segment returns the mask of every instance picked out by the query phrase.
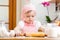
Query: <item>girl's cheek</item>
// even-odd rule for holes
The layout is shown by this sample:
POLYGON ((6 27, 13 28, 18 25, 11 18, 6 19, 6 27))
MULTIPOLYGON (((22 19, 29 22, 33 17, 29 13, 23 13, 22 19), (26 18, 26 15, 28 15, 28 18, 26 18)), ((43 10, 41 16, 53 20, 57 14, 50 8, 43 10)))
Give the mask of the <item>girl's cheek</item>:
POLYGON ((30 19, 26 18, 25 21, 28 21, 30 19))

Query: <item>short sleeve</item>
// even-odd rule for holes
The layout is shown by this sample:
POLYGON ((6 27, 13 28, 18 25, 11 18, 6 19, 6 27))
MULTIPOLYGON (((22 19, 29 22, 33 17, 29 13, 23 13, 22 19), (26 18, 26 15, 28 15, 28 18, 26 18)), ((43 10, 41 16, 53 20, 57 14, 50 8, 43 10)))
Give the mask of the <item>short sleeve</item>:
POLYGON ((41 27, 41 23, 38 21, 37 22, 37 26, 40 27, 41 27))
POLYGON ((22 27, 23 29, 24 23, 23 21, 20 21, 17 25, 14 30, 18 33, 19 32, 21 32, 22 27))
POLYGON ((41 25, 40 21, 35 21, 36 25, 37 28, 41 27, 41 25))
POLYGON ((21 26, 19 27, 22 28, 24 27, 24 22, 22 21, 20 21, 17 26, 21 26))

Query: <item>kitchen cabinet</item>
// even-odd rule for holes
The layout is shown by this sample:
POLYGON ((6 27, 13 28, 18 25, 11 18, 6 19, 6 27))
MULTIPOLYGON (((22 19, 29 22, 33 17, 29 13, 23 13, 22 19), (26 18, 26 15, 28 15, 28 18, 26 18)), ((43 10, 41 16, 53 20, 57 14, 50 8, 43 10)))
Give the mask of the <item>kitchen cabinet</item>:
POLYGON ((49 2, 56 3, 58 3, 56 4, 60 3, 60 0, 52 0, 49 2))
POLYGON ((54 3, 55 3, 56 7, 56 12, 59 8, 60 11, 60 0, 52 0, 49 2, 54 3))
POLYGON ((49 2, 54 3, 56 2, 56 0, 52 0, 49 2))

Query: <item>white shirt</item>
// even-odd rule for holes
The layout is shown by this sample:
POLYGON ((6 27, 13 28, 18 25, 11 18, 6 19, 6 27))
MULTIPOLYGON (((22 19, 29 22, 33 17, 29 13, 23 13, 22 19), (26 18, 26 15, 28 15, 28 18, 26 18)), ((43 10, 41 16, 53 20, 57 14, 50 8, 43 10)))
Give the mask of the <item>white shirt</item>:
POLYGON ((32 24, 32 26, 26 27, 28 26, 26 26, 24 21, 20 21, 16 27, 15 29, 16 33, 22 32, 26 33, 27 32, 31 33, 32 32, 38 32, 38 30, 41 25, 42 24, 38 21, 34 21, 34 24, 33 22, 34 26, 34 28, 32 24))

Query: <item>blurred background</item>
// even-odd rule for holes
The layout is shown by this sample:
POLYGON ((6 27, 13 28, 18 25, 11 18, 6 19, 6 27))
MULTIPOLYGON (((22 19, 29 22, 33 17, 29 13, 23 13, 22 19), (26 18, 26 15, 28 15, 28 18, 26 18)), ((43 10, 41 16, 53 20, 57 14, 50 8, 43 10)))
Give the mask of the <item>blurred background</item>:
MULTIPOLYGON (((6 27, 9 31, 10 28, 10 30, 13 29, 14 29, 14 28, 18 23, 21 19, 20 17, 21 15, 21 9, 25 4, 32 3, 34 6, 35 4, 35 6, 37 10, 35 11, 37 11, 36 20, 39 20, 42 24, 46 24, 47 23, 46 20, 45 15, 46 17, 47 13, 46 7, 44 7, 41 3, 45 1, 49 1, 50 2, 50 6, 48 7, 49 13, 49 18, 50 16, 51 20, 53 20, 60 14, 59 10, 60 12, 60 0, 0 0, 0 21, 6 22, 5 23, 6 27)), ((60 21, 60 18, 58 18, 59 19, 60 21)))

